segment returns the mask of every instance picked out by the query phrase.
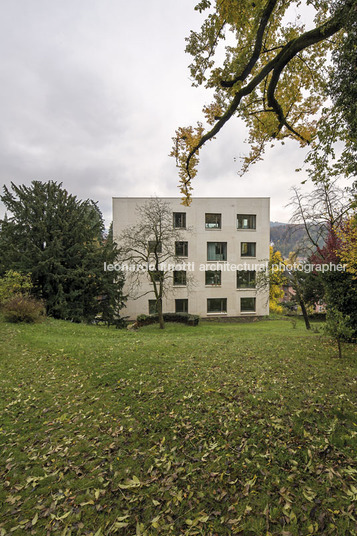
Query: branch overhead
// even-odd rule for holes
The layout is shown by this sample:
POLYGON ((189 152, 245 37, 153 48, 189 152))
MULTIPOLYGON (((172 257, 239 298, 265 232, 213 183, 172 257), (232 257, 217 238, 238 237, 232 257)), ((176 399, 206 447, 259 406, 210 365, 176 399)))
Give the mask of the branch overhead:
MULTIPOLYGON (((191 72, 195 75, 197 84, 205 83, 206 87, 215 89, 215 99, 211 105, 204 108, 207 121, 213 126, 208 130, 199 122, 196 128, 184 126, 177 130, 171 155, 175 157, 179 168, 180 184, 185 203, 189 204, 192 190, 192 179, 196 176, 200 149, 209 141, 215 138, 227 122, 235 115, 244 121, 249 130, 249 140, 251 144, 251 154, 245 158, 244 169, 248 168, 249 164, 261 158, 266 142, 289 137, 296 139, 303 145, 307 145, 316 133, 316 114, 326 99, 326 57, 328 52, 338 45, 329 38, 344 28, 349 15, 356 6, 357 0, 345 0, 335 12, 328 12, 325 2, 315 2, 317 26, 308 32, 300 23, 284 24, 287 9, 295 4, 298 10, 298 0, 262 0, 255 2, 255 9, 251 10, 251 3, 245 0, 238 3, 232 0, 217 0, 214 14, 210 13, 210 34, 207 25, 203 24, 201 34, 195 33, 195 41, 190 41, 187 49, 193 56, 196 70, 191 65, 191 72), (235 40, 237 45, 226 47, 226 55, 222 66, 218 67, 211 60, 209 77, 204 79, 198 74, 201 58, 200 42, 209 40, 211 32, 215 50, 219 40, 223 19, 235 40), (213 16, 218 31, 212 33, 213 16)), ((210 59, 213 52, 210 47, 210 59)))

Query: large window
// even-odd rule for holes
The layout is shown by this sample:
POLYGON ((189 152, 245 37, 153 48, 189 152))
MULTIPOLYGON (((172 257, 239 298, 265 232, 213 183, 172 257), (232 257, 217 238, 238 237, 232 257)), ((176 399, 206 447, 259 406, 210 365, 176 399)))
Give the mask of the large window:
POLYGON ((208 242, 207 245, 207 260, 210 261, 226 261, 227 259, 227 243, 225 242, 208 242))
POLYGON ((148 300, 148 307, 149 315, 156 314, 157 312, 157 301, 155 300, 148 300))
POLYGON ((188 242, 186 241, 176 241, 175 244, 175 252, 176 256, 185 257, 189 256, 188 255, 188 242))
POLYGON ((227 299, 225 298, 208 298, 207 301, 207 312, 210 313, 226 313, 227 311, 227 299))
POLYGON ((256 229, 256 215, 237 214, 237 228, 240 229, 256 229))
POLYGON ((221 270, 206 270, 205 275, 205 285, 208 285, 217 286, 221 285, 221 270))
POLYGON ((244 297, 246 298, 241 298, 241 312, 255 312, 256 310, 256 298, 252 297, 244 297))
POLYGON ((241 245, 241 256, 244 257, 255 257, 256 255, 256 243, 254 242, 242 242, 241 245))
POLYGON ((176 299, 175 302, 175 312, 178 313, 188 313, 188 299, 176 299))
POLYGON ((184 270, 178 270, 173 272, 173 284, 176 286, 185 286, 186 284, 186 271, 184 270))
POLYGON ((157 241, 149 241, 148 244, 148 249, 149 253, 162 253, 162 243, 157 241))
POLYGON ((237 288, 255 288, 256 284, 256 271, 244 270, 238 270, 237 273, 237 288))
POLYGON ((186 228, 186 213, 184 212, 174 212, 173 215, 173 226, 176 228, 186 228))
POLYGON ((205 216, 205 228, 208 229, 221 229, 221 214, 213 213, 206 213, 205 216))

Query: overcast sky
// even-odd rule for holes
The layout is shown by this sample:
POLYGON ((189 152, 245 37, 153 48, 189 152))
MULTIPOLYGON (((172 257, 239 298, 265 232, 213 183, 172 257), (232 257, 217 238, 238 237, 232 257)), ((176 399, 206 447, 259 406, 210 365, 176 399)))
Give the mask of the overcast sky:
MULTIPOLYGON (((177 171, 174 159, 168 157, 176 127, 200 121, 202 105, 209 102, 209 95, 205 91, 191 87, 188 66, 191 58, 184 53, 185 39, 191 29, 199 29, 201 17, 193 8, 196 2, 192 0, 46 0, 7 0, 0 5, 0 70, 2 82, 0 88, 0 164, 2 184, 28 184, 32 180, 58 180, 70 192, 82 199, 90 198, 98 202, 108 224, 111 218, 111 197, 116 196, 179 196, 177 171)), ((294 171, 302 164, 304 153, 294 142, 268 150, 264 161, 254 166, 243 179, 238 176, 238 160, 248 150, 244 142, 246 134, 239 121, 232 119, 219 136, 202 150, 199 173, 194 182, 194 196, 271 196, 271 220, 289 221, 289 209, 284 208, 291 195, 290 188, 307 177, 294 171)))

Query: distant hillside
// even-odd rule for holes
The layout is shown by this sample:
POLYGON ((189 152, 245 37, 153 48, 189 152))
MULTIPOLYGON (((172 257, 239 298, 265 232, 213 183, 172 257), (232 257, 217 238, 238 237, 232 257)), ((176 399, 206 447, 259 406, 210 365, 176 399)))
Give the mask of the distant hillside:
POLYGON ((288 224, 281 222, 270 222, 270 228, 277 227, 277 226, 281 226, 288 225, 288 224))
POLYGON ((278 250, 282 253, 283 257, 287 257, 291 251, 297 252, 301 251, 303 243, 306 241, 307 237, 305 229, 302 224, 289 224, 277 222, 270 222, 270 240, 274 245, 274 249, 278 250))

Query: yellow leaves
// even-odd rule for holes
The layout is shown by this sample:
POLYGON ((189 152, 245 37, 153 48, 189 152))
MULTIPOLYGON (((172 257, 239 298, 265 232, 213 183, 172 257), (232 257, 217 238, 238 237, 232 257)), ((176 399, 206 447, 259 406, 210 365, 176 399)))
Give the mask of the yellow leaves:
POLYGON ((310 502, 313 502, 317 494, 310 488, 308 487, 304 488, 303 487, 302 493, 305 498, 306 499, 310 502))
POLYGON ((196 127, 181 127, 176 131, 176 135, 173 139, 174 144, 170 156, 175 157, 177 167, 179 168, 180 186, 180 191, 183 196, 183 204, 187 206, 191 203, 191 192, 192 190, 191 181, 197 173, 198 157, 198 151, 195 152, 190 159, 189 163, 187 163, 188 158, 197 147, 203 135, 204 129, 201 123, 198 123, 196 127))
POLYGON ((353 274, 356 279, 357 277, 357 216, 355 213, 351 218, 344 223, 341 227, 334 230, 340 242, 338 250, 336 252, 344 263, 346 263, 346 268, 349 273, 353 274))
POLYGON ((214 89, 214 102, 202 109, 208 125, 214 126, 206 134, 200 122, 195 130, 191 127, 179 129, 176 133, 175 144, 171 155, 175 157, 179 168, 180 188, 184 198, 184 204, 189 204, 192 190, 191 182, 197 173, 198 151, 208 140, 213 139, 226 122, 234 115, 241 118, 249 130, 250 154, 243 159, 242 174, 248 170, 249 166, 262 158, 265 144, 276 139, 293 138, 303 147, 314 139, 317 129, 316 117, 326 98, 327 63, 330 51, 338 47, 338 41, 329 40, 326 29, 337 32, 339 27, 333 13, 329 11, 327 2, 313 2, 316 24, 325 25, 325 29, 318 26, 312 32, 307 32, 297 18, 289 20, 286 13, 293 5, 297 10, 300 3, 296 0, 289 0, 282 2, 267 2, 263 0, 216 0, 214 8, 208 0, 202 0, 197 7, 200 12, 212 6, 199 32, 191 32, 185 51, 194 56, 190 68, 193 85, 202 85, 214 89), (229 46, 225 46, 225 55, 222 62, 222 42, 229 36, 229 46), (224 120, 217 123, 223 116, 224 120))
POLYGON ((222 109, 221 107, 218 103, 214 102, 212 104, 208 105, 203 108, 203 112, 206 118, 207 122, 211 125, 215 123, 221 116, 222 114, 222 109))
POLYGON ((130 516, 128 515, 123 516, 117 517, 116 521, 113 524, 110 529, 110 532, 116 532, 118 529, 125 528, 129 525, 129 522, 125 520, 127 520, 130 516))
POLYGON ((135 476, 132 477, 134 478, 126 480, 125 484, 119 484, 119 488, 121 489, 125 489, 136 488, 141 486, 141 483, 139 479, 135 476))
POLYGON ((357 490, 356 486, 352 485, 351 484, 350 489, 347 489, 346 493, 350 500, 355 501, 357 501, 357 490))
POLYGON ((280 314, 284 311, 280 303, 284 295, 284 292, 282 286, 286 281, 286 278, 284 272, 284 262, 280 251, 275 251, 271 245, 270 248, 269 271, 269 308, 272 313, 280 314))
POLYGON ((185 520, 185 522, 188 526, 193 527, 194 527, 200 524, 201 523, 207 523, 207 522, 209 519, 209 515, 208 515, 204 512, 200 512, 196 518, 195 519, 191 519, 189 518, 185 520))

